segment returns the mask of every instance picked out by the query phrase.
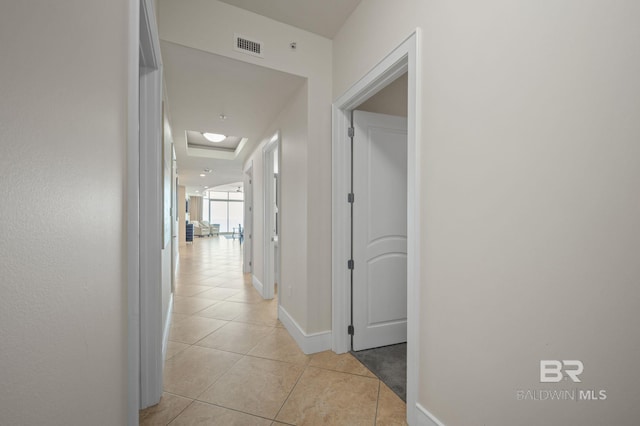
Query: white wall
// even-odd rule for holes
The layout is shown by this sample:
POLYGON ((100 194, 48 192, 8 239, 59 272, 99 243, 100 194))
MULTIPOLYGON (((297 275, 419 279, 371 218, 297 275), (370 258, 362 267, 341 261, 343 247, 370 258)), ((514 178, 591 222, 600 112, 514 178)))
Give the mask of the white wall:
POLYGON ((127 422, 127 298, 125 246, 126 180, 128 1, 36 1, 27 2, 5 2, 0 8, 0 142, 0 218, 0 272, 0 342, 0 425, 55 424, 82 424, 121 425, 127 422))
POLYGON ((362 111, 405 117, 408 115, 408 75, 405 73, 366 101, 354 109, 362 111))
MULTIPOLYGON (((306 178, 298 196, 306 198, 306 211, 300 231, 307 244, 298 253, 307 260, 299 264, 297 274, 306 278, 300 285, 301 292, 291 294, 295 305, 300 307, 302 317, 294 318, 308 333, 331 330, 331 245, 329 229, 331 225, 331 96, 332 42, 327 39, 215 0, 187 0, 178 2, 165 0, 160 0, 160 16, 159 27, 161 39, 274 69, 307 78, 308 107, 306 113, 308 125, 306 146, 296 158, 303 162, 289 167, 306 167, 306 178), (264 46, 264 58, 256 58, 233 50, 233 33, 238 33, 261 41, 264 46), (296 40, 298 48, 294 51, 289 50, 289 44, 296 40)), ((262 261, 259 252, 254 251, 254 271, 261 271, 257 261, 262 261)), ((287 157, 282 161, 283 175, 287 167, 287 157)), ((255 168, 254 177, 263 171, 255 168)), ((288 262, 283 252, 282 263, 288 262)), ((260 230, 256 227, 254 235, 258 235, 260 230)), ((256 207, 260 201, 257 196, 255 202, 256 207)))
POLYGON ((640 308, 640 204, 638 196, 640 185, 640 94, 639 3, 631 1, 565 0, 558 2, 463 1, 459 2, 363 0, 334 40, 334 96, 339 96, 418 26, 423 27, 421 98, 422 232, 419 402, 446 424, 636 425, 640 416, 638 398, 640 335, 637 330, 640 308), (516 401, 515 389, 566 389, 607 389, 609 397, 605 402, 516 401), (540 359, 579 359, 585 363, 581 384, 539 384, 540 359))
POLYGON ((298 302, 307 298, 307 278, 305 274, 307 261, 305 254, 308 243, 305 231, 307 205, 308 199, 306 191, 307 171, 307 152, 308 126, 306 113, 308 97, 308 85, 304 83, 264 134, 264 139, 247 161, 253 163, 254 207, 254 275, 265 284, 263 259, 264 229, 263 217, 264 213, 263 187, 264 179, 263 148, 278 130, 280 134, 280 220, 281 226, 279 240, 281 259, 280 281, 278 289, 281 304, 292 317, 307 321, 307 306, 298 302))

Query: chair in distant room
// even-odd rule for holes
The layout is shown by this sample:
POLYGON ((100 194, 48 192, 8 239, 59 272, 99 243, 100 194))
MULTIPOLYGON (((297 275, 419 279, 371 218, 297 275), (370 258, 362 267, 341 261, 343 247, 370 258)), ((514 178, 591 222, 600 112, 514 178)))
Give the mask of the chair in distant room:
POLYGON ((211 225, 208 221, 201 221, 199 222, 209 230, 208 235, 210 236, 214 234, 218 235, 218 231, 214 231, 213 226, 215 225, 211 225))
POLYGON ((202 237, 209 236, 210 232, 209 227, 204 225, 204 224, 199 221, 192 221, 192 222, 194 226, 194 235, 197 236, 202 237))
POLYGON ((239 224, 237 228, 233 228, 232 237, 234 239, 238 236, 240 243, 241 244, 242 244, 243 238, 243 232, 244 232, 243 228, 241 224, 239 224))

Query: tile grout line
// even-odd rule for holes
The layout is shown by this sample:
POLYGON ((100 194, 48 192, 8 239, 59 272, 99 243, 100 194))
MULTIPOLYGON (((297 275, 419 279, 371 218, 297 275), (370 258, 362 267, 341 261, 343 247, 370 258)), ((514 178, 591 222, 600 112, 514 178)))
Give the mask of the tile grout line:
POLYGON ((327 367, 315 365, 309 365, 309 366, 327 371, 329 371, 346 374, 353 375, 358 377, 362 377, 371 379, 375 380, 379 380, 379 378, 375 377, 368 376, 363 374, 354 373, 352 372, 334 369, 327 367))
POLYGON ((376 410, 374 418, 373 426, 375 426, 377 423, 377 419, 379 406, 380 396, 381 386, 381 382, 378 378, 378 390, 376 402, 376 410))
POLYGON ((167 426, 171 423, 192 405, 195 401, 193 398, 190 403, 175 416, 169 420, 166 424, 167 426))
MULTIPOLYGON (((292 387, 277 413, 276 414, 273 420, 278 421, 279 420, 276 420, 278 416, 290 398, 293 392, 296 388, 305 372, 306 372, 309 366, 309 363, 307 363, 302 370, 294 385, 292 387)), ((283 422, 281 423, 285 423, 289 424, 288 422, 283 422)))
MULTIPOLYGON (((201 396, 217 383, 221 378, 228 374, 228 372, 240 362, 244 357, 245 356, 241 356, 238 360, 231 365, 227 370, 218 377, 203 391, 197 395, 194 399, 203 402, 205 402, 198 399, 201 396)), ((226 351, 221 351, 227 353, 234 354, 234 353, 226 351)), ((201 349, 203 347, 197 346, 201 349)), ((209 348, 204 348, 207 349, 211 349, 209 348)), ((213 349, 211 350, 215 350, 217 349, 213 349)))
POLYGON ((196 399, 193 401, 209 405, 218 407, 223 409, 232 411, 252 416, 252 417, 256 417, 264 419, 272 422, 276 420, 272 419, 252 413, 251 413, 234 408, 228 407, 218 404, 212 403, 207 401, 196 399))

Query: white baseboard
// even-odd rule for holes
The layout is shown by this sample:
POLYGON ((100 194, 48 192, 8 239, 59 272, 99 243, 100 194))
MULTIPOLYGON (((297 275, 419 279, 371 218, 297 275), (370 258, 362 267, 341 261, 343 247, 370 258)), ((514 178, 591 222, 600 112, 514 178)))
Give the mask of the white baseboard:
POLYGON ((255 289, 258 291, 261 296, 263 296, 263 285, 255 275, 252 275, 252 283, 255 289))
POLYGON ((446 426, 426 409, 421 404, 417 403, 416 406, 416 425, 419 426, 446 426))
POLYGON ((170 326, 171 322, 172 312, 174 299, 174 295, 175 294, 171 293, 168 305, 168 309, 164 326, 163 330, 162 345, 162 360, 166 359, 166 351, 168 342, 170 326))
POLYGON ((305 354, 311 354, 331 349, 332 345, 332 335, 331 331, 308 334, 304 332, 298 324, 282 306, 278 306, 278 315, 279 319, 296 342, 305 354))

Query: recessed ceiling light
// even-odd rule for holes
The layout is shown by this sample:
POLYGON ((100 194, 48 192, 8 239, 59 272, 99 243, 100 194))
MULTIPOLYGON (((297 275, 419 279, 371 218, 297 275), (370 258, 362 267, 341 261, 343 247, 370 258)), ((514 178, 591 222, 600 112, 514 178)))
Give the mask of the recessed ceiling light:
POLYGON ((226 137, 225 135, 213 133, 203 133, 203 136, 208 140, 215 143, 222 142, 226 137))
POLYGON ((200 177, 205 177, 206 176, 203 172, 201 175, 200 173, 200 177))
POLYGON ((204 186, 204 189, 208 189, 209 187, 208 186, 204 186))

